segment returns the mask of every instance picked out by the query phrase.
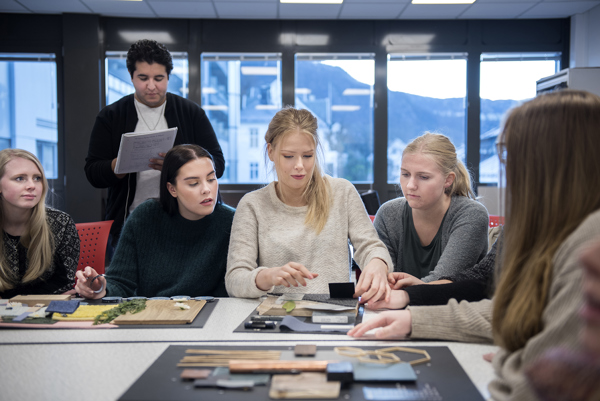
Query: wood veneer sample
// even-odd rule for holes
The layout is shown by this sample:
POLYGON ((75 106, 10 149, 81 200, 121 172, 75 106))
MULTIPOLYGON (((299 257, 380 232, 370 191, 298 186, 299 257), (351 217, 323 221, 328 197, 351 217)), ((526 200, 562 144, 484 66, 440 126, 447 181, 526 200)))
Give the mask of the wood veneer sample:
POLYGON ((181 309, 174 304, 182 301, 164 300, 146 300, 146 308, 142 311, 135 314, 127 313, 116 318, 112 323, 117 324, 191 324, 206 303, 206 301, 197 301, 193 300, 182 302, 190 306, 190 309, 181 309))

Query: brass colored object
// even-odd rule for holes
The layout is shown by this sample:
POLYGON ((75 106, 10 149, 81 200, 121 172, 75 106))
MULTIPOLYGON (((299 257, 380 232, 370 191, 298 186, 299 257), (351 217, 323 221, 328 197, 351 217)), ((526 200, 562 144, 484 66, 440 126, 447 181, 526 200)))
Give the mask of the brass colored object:
POLYGON ((292 360, 276 361, 254 360, 231 360, 229 363, 229 369, 230 373, 248 373, 267 372, 272 373, 317 372, 325 372, 327 367, 328 361, 312 361, 292 360))
POLYGON ((281 351, 271 351, 263 350, 259 351, 249 350, 217 350, 195 349, 188 349, 185 354, 195 354, 193 355, 187 355, 182 358, 177 366, 182 367, 227 367, 230 360, 255 360, 259 359, 264 360, 279 360, 281 355, 281 351))
POLYGON ((352 347, 335 347, 334 350, 337 354, 344 356, 357 358, 360 362, 367 363, 388 364, 404 362, 397 356, 393 353, 398 351, 419 354, 423 355, 423 358, 408 362, 412 365, 416 365, 432 360, 428 353, 424 350, 402 347, 392 347, 373 350, 364 350, 360 348, 352 347))

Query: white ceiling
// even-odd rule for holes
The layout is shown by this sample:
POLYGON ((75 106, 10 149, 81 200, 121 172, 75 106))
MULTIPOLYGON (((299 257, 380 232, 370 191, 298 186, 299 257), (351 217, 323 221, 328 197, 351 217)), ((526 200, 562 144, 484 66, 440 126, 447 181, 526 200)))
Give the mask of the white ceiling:
POLYGON ((412 5, 409 0, 345 0, 342 5, 280 4, 278 0, 147 0, 137 1, 115 0, 0 0, 0 13, 56 14, 67 13, 83 13, 107 16, 156 18, 253 19, 490 19, 562 18, 585 12, 600 5, 600 0, 477 0, 473 5, 412 5))

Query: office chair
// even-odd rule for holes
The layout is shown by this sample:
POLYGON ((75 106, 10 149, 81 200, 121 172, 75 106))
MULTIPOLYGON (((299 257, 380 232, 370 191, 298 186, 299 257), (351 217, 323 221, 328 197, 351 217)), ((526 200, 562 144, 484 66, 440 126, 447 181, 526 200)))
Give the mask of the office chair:
POLYGON ((85 223, 78 223, 76 226, 80 239, 80 256, 77 270, 82 270, 87 266, 91 266, 100 274, 104 274, 105 270, 105 256, 108 239, 113 220, 105 221, 85 223))

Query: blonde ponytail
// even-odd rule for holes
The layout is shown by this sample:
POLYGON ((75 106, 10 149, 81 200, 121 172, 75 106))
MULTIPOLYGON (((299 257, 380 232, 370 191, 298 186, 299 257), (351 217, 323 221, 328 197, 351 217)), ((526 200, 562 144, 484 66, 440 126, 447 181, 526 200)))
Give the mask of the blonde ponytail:
POLYGON ((314 228, 317 234, 322 231, 328 219, 331 203, 331 192, 330 185, 323 173, 321 166, 321 147, 317 131, 317 119, 308 110, 302 109, 298 109, 288 106, 279 111, 273 118, 269 125, 265 138, 266 143, 274 149, 282 140, 287 135, 294 132, 300 132, 311 137, 315 144, 315 164, 312 176, 304 191, 303 196, 307 203, 307 214, 305 220, 305 224, 310 227, 314 228))

